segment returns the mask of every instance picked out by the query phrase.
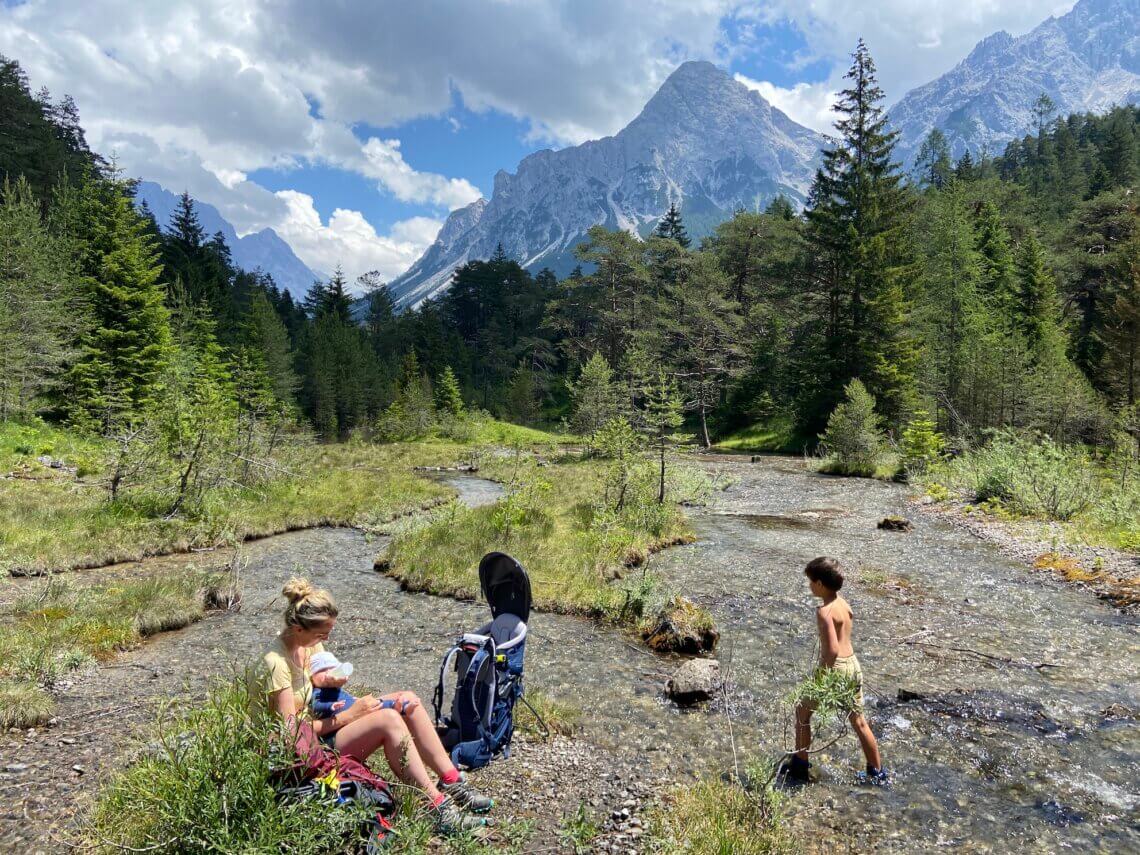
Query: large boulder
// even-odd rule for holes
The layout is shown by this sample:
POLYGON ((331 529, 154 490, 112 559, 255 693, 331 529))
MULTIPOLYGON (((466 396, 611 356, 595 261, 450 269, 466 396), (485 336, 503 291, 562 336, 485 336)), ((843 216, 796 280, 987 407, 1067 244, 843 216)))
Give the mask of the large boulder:
POLYGON ((722 681, 719 663, 716 659, 693 659, 685 662, 666 683, 665 690, 667 696, 679 704, 688 705, 710 699, 721 687, 722 681))
POLYGON ((657 615, 644 621, 641 627, 641 634, 647 645, 658 652, 670 652, 694 655, 713 652, 719 640, 719 634, 708 611, 681 596, 672 596, 657 615))

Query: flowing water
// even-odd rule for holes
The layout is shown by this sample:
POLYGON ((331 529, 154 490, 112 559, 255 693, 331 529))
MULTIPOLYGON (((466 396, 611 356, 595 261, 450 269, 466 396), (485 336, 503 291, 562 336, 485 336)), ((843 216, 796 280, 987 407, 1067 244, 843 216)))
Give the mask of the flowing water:
MULTIPOLYGON (((897 782, 891 790, 860 790, 848 783, 862 759, 850 734, 816 759, 822 782, 792 797, 793 825, 827 845, 909 851, 946 847, 967 851, 1140 851, 1140 727, 1140 639, 1137 619, 1118 614, 1084 592, 1068 589, 1004 559, 991 547, 937 521, 917 518, 913 533, 878 532, 874 524, 887 514, 906 514, 904 490, 896 485, 812 475, 793 459, 706 458, 701 464, 739 479, 709 508, 693 515, 699 542, 655 556, 649 569, 711 610, 722 633, 720 660, 732 679, 727 704, 739 753, 777 754, 783 741, 787 692, 811 669, 815 646, 812 602, 800 568, 816 554, 834 554, 856 569, 844 591, 856 612, 855 643, 867 677, 868 714, 897 782)), ((281 584, 294 571, 337 595, 343 612, 328 647, 358 668, 351 689, 414 689, 427 701, 438 676, 438 660, 457 634, 486 620, 487 606, 406 592, 371 567, 386 541, 346 529, 317 529, 280 535, 244 547, 243 608, 158 637, 131 654, 72 702, 87 707, 202 689, 205 679, 251 659, 280 626, 281 584)), ((583 736, 604 751, 635 753, 666 778, 726 771, 734 753, 722 700, 703 710, 682 711, 662 698, 662 683, 675 664, 647 653, 614 631, 574 617, 534 614, 527 658, 527 684, 582 709, 583 736)), ((463 476, 446 478, 471 505, 496 500, 502 489, 488 481, 463 476)))

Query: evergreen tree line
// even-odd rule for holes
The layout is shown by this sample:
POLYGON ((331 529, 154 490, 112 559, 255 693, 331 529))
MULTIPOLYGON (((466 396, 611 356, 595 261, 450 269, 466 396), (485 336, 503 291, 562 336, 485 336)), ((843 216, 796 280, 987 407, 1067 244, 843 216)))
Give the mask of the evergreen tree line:
POLYGON ((220 235, 206 236, 186 195, 165 231, 131 204, 131 188, 86 148, 73 105, 30 94, 15 63, 5 63, 0 98, 19 107, 18 133, 0 135, 5 179, 0 280, 0 416, 47 413, 114 436, 172 389, 203 396, 188 378, 213 377, 229 407, 221 416, 271 435, 301 420, 329 439, 362 429, 387 437, 416 436, 475 407, 521 423, 568 423, 589 434, 621 415, 649 432, 653 413, 674 398, 705 445, 718 433, 763 420, 791 423, 803 443, 813 443, 853 379, 858 379, 895 435, 927 411, 941 430, 967 435, 1002 426, 1037 428, 1060 438, 1099 441, 1118 418, 1135 425, 1140 325, 1140 236, 1136 229, 1137 109, 1054 120, 1047 101, 1038 102, 1038 133, 1012 143, 1000 157, 966 155, 953 164, 937 130, 924 142, 913 174, 901 173, 870 54, 860 42, 840 98, 834 144, 826 150, 802 214, 781 197, 762 212, 740 211, 694 248, 675 205, 647 239, 595 226, 576 251, 582 265, 562 281, 546 270, 532 275, 502 253, 460 267, 443 297, 398 314, 378 275, 367 274, 352 288, 340 271, 296 302, 262 273, 236 270, 220 235), (52 158, 34 159, 19 134, 56 144, 52 158))

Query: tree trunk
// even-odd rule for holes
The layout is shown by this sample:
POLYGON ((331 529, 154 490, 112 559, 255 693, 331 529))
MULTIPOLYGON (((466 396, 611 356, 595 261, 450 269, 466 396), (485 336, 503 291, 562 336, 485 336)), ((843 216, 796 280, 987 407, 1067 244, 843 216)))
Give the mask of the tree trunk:
POLYGON ((658 503, 663 505, 665 497, 665 441, 662 437, 660 448, 660 481, 658 503))

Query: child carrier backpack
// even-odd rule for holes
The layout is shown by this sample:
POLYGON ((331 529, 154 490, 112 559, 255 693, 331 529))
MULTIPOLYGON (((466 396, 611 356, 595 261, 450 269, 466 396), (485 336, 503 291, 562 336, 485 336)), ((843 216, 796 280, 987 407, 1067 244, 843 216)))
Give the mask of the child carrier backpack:
POLYGON ((522 693, 527 624, 531 607, 531 585, 525 569, 509 555, 495 551, 484 556, 479 565, 480 590, 490 606, 492 619, 473 632, 465 633, 446 653, 441 664, 440 677, 433 698, 436 726, 454 764, 474 769, 485 765, 496 756, 508 756, 514 729, 514 708, 522 693), (445 688, 450 672, 455 672, 455 689, 448 713, 444 713, 445 688))

